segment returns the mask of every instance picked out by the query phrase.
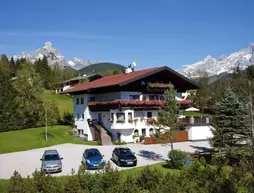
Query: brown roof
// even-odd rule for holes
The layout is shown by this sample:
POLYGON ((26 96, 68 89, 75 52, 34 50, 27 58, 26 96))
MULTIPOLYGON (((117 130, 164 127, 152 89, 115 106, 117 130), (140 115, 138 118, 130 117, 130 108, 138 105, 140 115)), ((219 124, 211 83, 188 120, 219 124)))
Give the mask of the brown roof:
POLYGON ((103 77, 97 80, 92 81, 92 82, 75 85, 75 86, 68 89, 61 93, 71 93, 81 91, 86 91, 91 89, 105 87, 117 85, 122 86, 134 81, 138 80, 147 76, 154 74, 163 70, 167 69, 172 72, 177 74, 182 77, 182 78, 187 80, 190 81, 189 79, 185 77, 171 69, 165 66, 163 67, 159 67, 151 68, 143 70, 135 71, 130 73, 124 74, 120 74, 103 77))

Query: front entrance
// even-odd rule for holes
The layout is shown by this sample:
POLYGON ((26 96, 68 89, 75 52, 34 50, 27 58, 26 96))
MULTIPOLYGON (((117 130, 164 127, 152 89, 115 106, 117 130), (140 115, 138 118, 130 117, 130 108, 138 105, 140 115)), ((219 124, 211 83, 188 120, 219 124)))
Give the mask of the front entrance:
POLYGON ((98 113, 98 123, 102 123, 102 113, 98 113))

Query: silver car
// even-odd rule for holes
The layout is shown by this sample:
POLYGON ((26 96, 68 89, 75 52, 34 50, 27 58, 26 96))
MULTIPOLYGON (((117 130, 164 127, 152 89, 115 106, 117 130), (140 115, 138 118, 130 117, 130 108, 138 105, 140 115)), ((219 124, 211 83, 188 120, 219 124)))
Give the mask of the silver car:
POLYGON ((46 173, 50 173, 61 172, 62 170, 62 164, 61 160, 64 159, 60 157, 58 152, 56 151, 58 150, 46 150, 43 155, 41 159, 40 159, 42 162, 41 167, 41 171, 45 172, 46 173))

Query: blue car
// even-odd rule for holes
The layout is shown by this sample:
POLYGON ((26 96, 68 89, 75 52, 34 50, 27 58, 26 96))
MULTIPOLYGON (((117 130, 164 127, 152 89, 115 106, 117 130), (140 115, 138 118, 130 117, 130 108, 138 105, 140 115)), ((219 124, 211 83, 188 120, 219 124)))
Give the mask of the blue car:
POLYGON ((104 156, 103 154, 102 156, 99 150, 95 148, 90 148, 92 149, 86 149, 83 154, 82 161, 82 163, 86 165, 87 169, 99 169, 103 167, 104 165, 103 155, 104 156))

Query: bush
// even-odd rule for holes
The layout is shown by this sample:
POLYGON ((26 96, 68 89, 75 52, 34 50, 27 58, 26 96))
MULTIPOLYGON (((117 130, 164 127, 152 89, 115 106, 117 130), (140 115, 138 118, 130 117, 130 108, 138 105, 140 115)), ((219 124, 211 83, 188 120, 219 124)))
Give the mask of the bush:
POLYGON ((169 167, 173 169, 182 169, 184 166, 187 156, 188 155, 184 152, 179 150, 173 150, 168 153, 169 162, 168 160, 168 163, 169 167))
POLYGON ((14 173, 12 177, 10 179, 10 183, 8 188, 8 192, 15 193, 23 193, 32 192, 30 193, 36 192, 36 187, 32 179, 28 177, 27 179, 22 178, 20 174, 16 171, 14 171, 14 173))
POLYGON ((75 122, 74 118, 72 114, 68 112, 64 112, 63 119, 63 125, 69 125, 73 127, 75 122))

